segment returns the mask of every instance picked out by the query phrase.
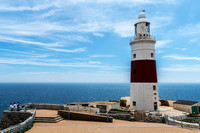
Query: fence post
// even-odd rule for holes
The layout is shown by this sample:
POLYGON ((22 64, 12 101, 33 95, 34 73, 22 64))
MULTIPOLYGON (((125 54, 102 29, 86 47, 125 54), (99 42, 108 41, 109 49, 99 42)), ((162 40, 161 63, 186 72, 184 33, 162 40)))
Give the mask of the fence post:
POLYGON ((173 115, 173 119, 174 125, 175 127, 175 117, 173 115))
POLYGON ((68 112, 68 120, 70 120, 70 112, 68 112))
POLYGON ((109 117, 107 113, 107 124, 109 121, 109 117))
POLYGON ((19 132, 21 133, 22 131, 22 125, 20 123, 19 132))
POLYGON ((200 117, 199 119, 199 130, 200 128, 200 117))
POLYGON ((29 124, 28 128, 32 127, 31 126, 31 123, 29 118, 28 123, 29 123, 28 126, 29 124))
POLYGON ((182 119, 182 115, 181 118, 181 127, 183 127, 182 119))
POLYGON ((167 124, 169 124, 168 114, 167 116, 166 114, 167 124))

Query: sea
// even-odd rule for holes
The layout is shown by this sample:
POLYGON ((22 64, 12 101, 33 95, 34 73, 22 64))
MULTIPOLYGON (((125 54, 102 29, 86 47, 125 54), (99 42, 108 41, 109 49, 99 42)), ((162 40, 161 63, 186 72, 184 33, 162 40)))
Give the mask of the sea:
MULTIPOLYGON (((43 103, 60 104, 64 104, 74 102, 88 102, 92 101, 113 100, 120 100, 120 97, 130 96, 130 83, 0 83, 0 118, 3 111, 9 108, 10 103, 20 102, 20 105, 24 105, 28 103, 43 103)), ((188 83, 158 83, 159 97, 160 99, 177 100, 181 100, 200 101, 200 84, 188 83)))

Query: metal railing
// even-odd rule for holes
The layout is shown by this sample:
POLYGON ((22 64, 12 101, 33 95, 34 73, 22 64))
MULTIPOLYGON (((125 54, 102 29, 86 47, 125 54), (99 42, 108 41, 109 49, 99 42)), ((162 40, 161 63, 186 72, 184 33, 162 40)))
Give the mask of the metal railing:
POLYGON ((181 117, 172 116, 164 115, 165 120, 166 124, 177 126, 183 127, 198 128, 200 129, 200 118, 187 117, 179 116, 181 117))
POLYGON ((147 121, 152 122, 158 122, 167 123, 165 124, 181 127, 197 128, 199 128, 200 130, 200 118, 196 118, 185 116, 171 116, 164 114, 163 116, 160 112, 160 115, 153 114, 149 113, 147 120, 147 121))
POLYGON ((18 124, 2 130, 1 129, 0 133, 21 133, 26 131, 32 127, 35 117, 36 113, 36 109, 35 109, 31 117, 30 117, 26 120, 23 122, 18 124))
POLYGON ((150 40, 148 39, 152 40, 155 40, 155 36, 151 35, 146 36, 138 35, 133 36, 135 37, 130 38, 130 42, 138 40, 145 39, 150 40))

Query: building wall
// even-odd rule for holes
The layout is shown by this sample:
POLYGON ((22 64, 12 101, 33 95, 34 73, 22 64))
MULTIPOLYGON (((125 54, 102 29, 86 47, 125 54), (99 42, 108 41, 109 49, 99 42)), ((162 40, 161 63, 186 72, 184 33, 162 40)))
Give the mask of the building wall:
MULTIPOLYGON (((111 108, 109 109, 119 109, 120 107, 120 103, 114 103, 116 104, 111 104, 111 108)), ((108 109, 108 111, 109 111, 109 110, 108 109)))
POLYGON ((191 106, 192 105, 186 105, 174 103, 173 106, 173 108, 179 110, 184 111, 190 113, 192 113, 191 106))
POLYGON ((143 59, 147 60, 145 59, 151 60, 155 60, 155 47, 155 42, 149 41, 138 41, 138 42, 133 44, 131 48, 131 54, 132 52, 131 58, 132 62, 134 60, 145 60, 143 59), (154 55, 153 57, 151 57, 151 53, 153 53, 154 55), (134 58, 134 56, 132 55, 136 54, 136 58, 134 58))
POLYGON ((122 107, 126 107, 130 106, 130 97, 121 97, 120 100, 120 107, 122 102, 123 105, 122 107))
POLYGON ((133 110, 154 111, 154 103, 157 103, 157 110, 159 107, 159 98, 158 94, 157 77, 156 67, 155 56, 155 40, 148 39, 144 39, 142 40, 135 40, 131 42, 130 41, 131 49, 131 79, 130 100, 130 104, 131 110, 133 110), (153 86, 156 86, 156 90, 153 90, 153 86), (133 102, 137 102, 135 106, 134 107, 133 102))
POLYGON ((159 108, 159 101, 158 90, 157 83, 131 83, 131 87, 130 94, 131 95, 130 104, 131 110, 137 110, 150 111, 154 111, 154 102, 157 102, 157 108, 159 108), (136 101, 136 106, 133 106, 133 101, 136 101), (153 90, 153 86, 156 86, 156 90, 153 90), (156 95, 153 94, 156 93, 156 95))
POLYGON ((106 112, 107 112, 111 109, 119 109, 120 107, 120 103, 118 102, 119 103, 108 104, 94 103, 89 103, 89 106, 97 107, 97 105, 102 106, 106 106, 106 112))

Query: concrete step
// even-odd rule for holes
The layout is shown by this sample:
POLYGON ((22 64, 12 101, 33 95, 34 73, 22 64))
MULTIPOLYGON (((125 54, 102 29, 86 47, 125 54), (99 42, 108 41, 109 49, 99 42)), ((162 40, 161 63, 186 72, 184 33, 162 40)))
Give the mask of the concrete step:
POLYGON ((58 115, 59 116, 53 117, 35 117, 34 122, 48 123, 56 123, 61 121, 64 119, 62 117, 58 115))

